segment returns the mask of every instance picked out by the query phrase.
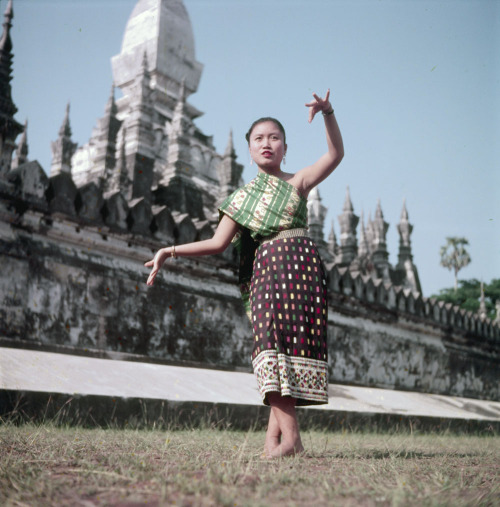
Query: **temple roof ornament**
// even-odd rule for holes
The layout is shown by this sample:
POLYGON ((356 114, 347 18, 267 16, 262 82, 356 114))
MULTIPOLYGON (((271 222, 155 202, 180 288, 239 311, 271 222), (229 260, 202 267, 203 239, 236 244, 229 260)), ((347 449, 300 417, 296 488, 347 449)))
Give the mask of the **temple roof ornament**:
POLYGON ((408 213, 406 207, 406 200, 403 201, 403 206, 400 219, 400 223, 396 226, 400 236, 400 250, 402 246, 410 248, 411 246, 410 236, 414 227, 409 222, 409 218, 408 213))
POLYGON ((28 121, 26 118, 24 125, 24 129, 21 136, 19 143, 17 147, 16 154, 12 162, 12 169, 14 169, 29 161, 28 160, 28 150, 29 152, 28 146, 27 135, 28 121))
POLYGON ((224 157, 227 157, 236 158, 236 155, 234 147, 233 136, 233 132, 231 128, 230 130, 228 140, 224 154, 224 157))
POLYGON ((116 164, 111 174, 104 183, 104 187, 107 192, 113 192, 120 191, 124 195, 129 195, 130 193, 129 186, 130 188, 130 182, 127 168, 126 147, 126 128, 122 127, 120 131, 121 133, 121 138, 117 143, 117 151, 118 155, 116 164))
POLYGON ((409 216, 406 205, 406 200, 403 200, 403 207, 401 212, 400 223, 396 226, 400 237, 399 243, 398 262, 395 269, 400 272, 401 284, 404 286, 416 291, 421 292, 421 286, 417 269, 413 262, 413 257, 411 247, 411 241, 410 237, 413 230, 413 226, 409 221, 409 216))
POLYGON ((357 254, 357 247, 356 228, 360 218, 354 214, 353 207, 350 195, 349 186, 346 190, 346 195, 343 208, 343 212, 338 218, 341 230, 340 241, 340 264, 344 265, 349 264, 354 260, 357 254))
POLYGON ((91 170, 91 174, 95 175, 94 180, 98 181, 102 186, 108 178, 110 178, 115 168, 116 162, 117 136, 122 122, 117 117, 117 108, 114 96, 115 87, 112 84, 109 98, 105 107, 105 111, 103 117, 98 119, 96 127, 94 128, 90 142, 94 145, 95 149, 93 160, 93 166, 91 170))
POLYGON ((71 137, 72 133, 70 125, 69 115, 70 109, 70 103, 68 102, 66 107, 64 119, 59 130, 59 135, 57 140, 51 143, 52 156, 53 155, 50 174, 52 176, 62 172, 71 173, 71 159, 76 150, 77 144, 72 142, 71 137))
POLYGON ((334 261, 337 256, 338 256, 339 250, 339 249, 335 232, 334 227, 334 222, 332 219, 331 223, 331 227, 328 239, 328 252, 334 261))
POLYGON ((485 320, 487 317, 487 310, 485 301, 484 284, 485 283, 481 282, 480 289, 480 304, 478 312, 481 320, 485 320))
POLYGON ((318 187, 316 186, 310 191, 307 202, 308 214, 308 221, 310 236, 318 244, 324 243, 323 234, 324 222, 327 212, 327 208, 321 204, 322 199, 321 199, 318 187))
POLYGON ((0 94, 1 106, 0 111, 4 114, 8 114, 12 116, 18 111, 12 100, 11 95, 11 87, 10 82, 12 79, 12 68, 13 54, 12 52, 13 46, 10 34, 10 30, 12 26, 13 13, 12 0, 10 0, 4 14, 3 32, 0 41, 0 94))
POLYGON ((386 236, 389 225, 384 219, 380 201, 379 198, 377 205, 375 216, 372 222, 372 228, 373 234, 372 241, 370 248, 372 255, 372 260, 377 272, 378 276, 385 280, 389 280, 389 265, 388 258, 389 256, 387 248, 386 236))
POLYGON ((362 258, 369 254, 369 245, 367 240, 365 227, 364 222, 364 214, 363 209, 360 214, 360 235, 358 251, 358 257, 362 258))
POLYGON ((399 246, 399 263, 401 264, 407 259, 412 259, 411 246, 411 242, 410 237, 413 230, 413 225, 409 223, 409 217, 408 212, 406 208, 406 200, 404 200, 400 219, 400 223, 396 226, 400 237, 399 246))
POLYGON ((219 198, 218 201, 219 204, 239 186, 244 166, 238 163, 233 141, 233 133, 231 128, 229 133, 228 140, 224 154, 222 158, 222 163, 217 168, 217 172, 220 184, 219 198))
POLYGON ((23 126, 14 119, 17 108, 12 99, 11 93, 12 67, 13 56, 12 49, 13 47, 10 35, 10 30, 12 26, 12 20, 14 16, 12 0, 9 0, 4 15, 3 32, 0 41, 0 177, 5 176, 11 168, 12 160, 12 155, 16 147, 15 140, 18 135, 23 131, 23 126))

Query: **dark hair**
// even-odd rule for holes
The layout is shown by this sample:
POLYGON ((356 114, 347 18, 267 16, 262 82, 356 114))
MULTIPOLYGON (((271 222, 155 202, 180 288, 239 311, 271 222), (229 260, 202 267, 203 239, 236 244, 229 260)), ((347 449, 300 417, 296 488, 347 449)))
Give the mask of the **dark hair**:
POLYGON ((284 138, 284 142, 286 145, 286 135, 285 130, 283 126, 277 119, 270 117, 263 117, 253 122, 250 128, 245 136, 245 140, 246 138, 248 145, 250 142, 250 137, 253 130, 257 125, 261 123, 271 121, 269 122, 274 122, 279 129, 282 133, 284 138))

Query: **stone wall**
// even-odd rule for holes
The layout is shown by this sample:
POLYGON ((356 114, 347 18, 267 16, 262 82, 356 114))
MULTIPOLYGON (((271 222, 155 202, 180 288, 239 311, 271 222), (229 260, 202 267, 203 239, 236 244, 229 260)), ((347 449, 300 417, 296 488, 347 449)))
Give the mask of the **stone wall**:
MULTIPOLYGON (((0 337, 75 347, 81 349, 104 349, 174 360, 185 360, 233 366, 244 364, 249 356, 248 328, 235 280, 235 258, 232 250, 214 258, 190 261, 181 259, 162 270, 153 288, 145 285, 149 270, 142 266, 164 242, 173 242, 175 237, 181 242, 201 239, 213 233, 207 223, 200 226, 190 218, 145 204, 143 208, 131 207, 114 196, 102 199, 101 223, 91 223, 77 213, 74 204, 80 201, 82 189, 67 192, 68 180, 64 186, 48 181, 46 190, 49 194, 46 204, 30 202, 29 209, 20 210, 21 200, 11 199, 2 202, 0 228, 0 252, 2 267, 0 278, 0 337)), ((49 180, 61 181, 60 175, 49 180)))
MULTIPOLYGON (((220 367, 250 368, 251 331, 239 299, 235 255, 231 249, 219 256, 170 262, 151 289, 144 284, 149 271, 142 266, 162 244, 174 242, 181 243, 209 237, 213 232, 210 225, 142 199, 127 201, 120 193, 104 194, 95 186, 76 187, 67 173, 47 178, 38 164, 9 173, 9 180, 0 182, 0 336, 18 342, 20 347, 29 342, 86 349, 124 352, 173 361, 192 361, 220 367)), ((330 381, 500 400, 497 369, 499 356, 500 329, 498 325, 452 306, 423 297, 418 293, 358 274, 334 264, 327 266, 330 293, 329 328, 330 381)))

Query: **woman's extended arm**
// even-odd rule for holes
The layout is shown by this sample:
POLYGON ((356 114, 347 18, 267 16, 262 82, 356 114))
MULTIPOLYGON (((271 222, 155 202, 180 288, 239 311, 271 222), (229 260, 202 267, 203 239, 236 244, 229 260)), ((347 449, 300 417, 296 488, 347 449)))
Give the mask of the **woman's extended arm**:
MULTIPOLYGON (((175 247, 175 253, 178 257, 211 255, 223 252, 228 246, 238 230, 238 224, 225 214, 219 224, 214 235, 211 239, 180 245, 175 247)), ((155 279, 159 270, 167 258, 172 255, 173 247, 167 247, 159 250, 153 259, 145 263, 145 267, 151 267, 152 269, 147 281, 147 285, 153 285, 155 279)))
POLYGON ((328 151, 315 163, 297 172, 294 178, 303 195, 307 196, 310 190, 328 177, 339 164, 344 156, 344 150, 342 138, 333 110, 331 103, 329 102, 330 90, 328 90, 324 100, 313 92, 314 101, 305 104, 309 109, 309 123, 311 123, 317 112, 322 112, 324 118, 328 151))

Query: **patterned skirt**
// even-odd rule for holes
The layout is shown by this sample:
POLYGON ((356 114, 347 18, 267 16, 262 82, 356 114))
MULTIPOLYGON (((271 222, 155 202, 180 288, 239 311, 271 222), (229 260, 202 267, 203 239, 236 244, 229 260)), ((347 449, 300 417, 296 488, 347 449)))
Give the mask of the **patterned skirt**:
POLYGON ((250 298, 254 339, 252 357, 252 362, 263 401, 268 406, 267 393, 278 392, 282 395, 296 398, 298 406, 328 403, 327 305, 325 272, 315 244, 307 236, 274 240, 260 245, 256 253, 250 298))

